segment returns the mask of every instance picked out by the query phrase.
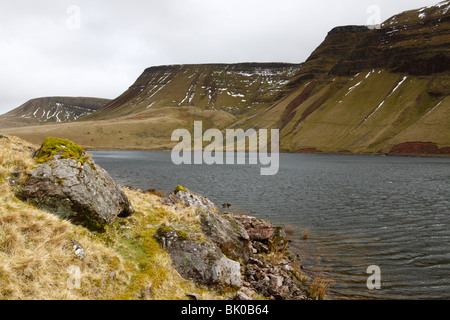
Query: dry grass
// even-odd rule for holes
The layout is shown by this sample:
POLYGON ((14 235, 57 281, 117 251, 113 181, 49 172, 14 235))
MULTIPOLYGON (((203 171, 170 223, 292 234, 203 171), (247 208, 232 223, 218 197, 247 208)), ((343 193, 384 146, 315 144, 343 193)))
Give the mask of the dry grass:
POLYGON ((309 232, 307 231, 306 230, 303 234, 302 239, 304 240, 308 240, 309 238, 309 232))
POLYGON ((324 300, 326 297, 327 292, 329 288, 333 282, 332 280, 326 277, 321 273, 314 277, 314 278, 309 288, 309 292, 311 297, 319 300, 324 300))
POLYGON ((19 200, 14 194, 21 187, 11 187, 11 180, 24 179, 25 174, 14 176, 15 171, 28 172, 34 166, 29 147, 35 147, 13 137, 0 138, 0 300, 33 299, 107 299, 186 299, 186 293, 194 292, 206 299, 221 298, 215 292, 196 287, 195 283, 183 279, 172 266, 170 257, 153 238, 156 225, 164 223, 183 224, 194 226, 198 223, 196 215, 189 210, 176 211, 161 204, 158 196, 134 190, 125 190, 137 212, 128 219, 120 219, 112 225, 107 227, 105 233, 96 233, 62 220, 52 214, 38 209, 19 200), (74 274, 69 272, 74 267, 79 269, 81 274, 79 290, 69 285, 74 278, 74 274), (87 254, 82 261, 74 254, 72 240, 78 242, 87 254))

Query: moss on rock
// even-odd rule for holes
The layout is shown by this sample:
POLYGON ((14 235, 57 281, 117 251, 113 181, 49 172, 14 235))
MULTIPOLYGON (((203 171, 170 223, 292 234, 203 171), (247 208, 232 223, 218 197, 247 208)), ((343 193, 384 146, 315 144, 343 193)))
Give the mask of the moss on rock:
POLYGON ((180 185, 179 185, 175 188, 174 192, 176 195, 179 191, 183 191, 186 192, 187 190, 187 189, 180 185))
POLYGON ((63 139, 51 137, 47 137, 44 141, 35 158, 35 162, 40 164, 45 163, 52 160, 55 156, 59 156, 60 159, 73 159, 82 164, 84 164, 89 158, 84 149, 79 145, 67 139, 63 139))

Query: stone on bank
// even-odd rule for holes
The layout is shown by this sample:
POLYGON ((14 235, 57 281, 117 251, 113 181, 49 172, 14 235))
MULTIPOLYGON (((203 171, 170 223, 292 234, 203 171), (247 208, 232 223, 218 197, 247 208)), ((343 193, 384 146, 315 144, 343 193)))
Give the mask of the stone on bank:
POLYGON ((31 173, 22 191, 22 197, 38 207, 51 212, 62 218, 67 219, 74 223, 84 225, 90 228, 99 229, 111 224, 119 217, 127 217, 134 212, 130 202, 123 190, 114 181, 106 171, 97 165, 83 149, 82 147, 66 139, 46 138, 41 147, 35 154, 36 167, 31 173))

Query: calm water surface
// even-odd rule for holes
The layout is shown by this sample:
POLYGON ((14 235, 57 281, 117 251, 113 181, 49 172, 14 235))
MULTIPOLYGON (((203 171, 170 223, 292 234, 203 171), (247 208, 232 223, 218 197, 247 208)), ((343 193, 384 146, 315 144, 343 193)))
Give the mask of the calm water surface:
POLYGON ((133 186, 143 190, 152 189, 171 191, 179 184, 207 196, 218 205, 227 202, 232 204, 234 209, 271 221, 275 224, 288 225, 294 230, 292 249, 300 254, 305 268, 334 279, 328 296, 333 299, 450 299, 450 159, 340 155, 314 155, 280 154, 280 172, 274 176, 260 176, 259 166, 241 165, 172 165, 169 152, 147 151, 97 151, 92 153, 96 162, 107 170, 118 183, 133 186), (367 277, 366 270, 369 265, 378 265, 381 269, 382 290, 369 290, 366 285, 367 277), (302 234, 308 232, 308 239, 303 241, 302 234))

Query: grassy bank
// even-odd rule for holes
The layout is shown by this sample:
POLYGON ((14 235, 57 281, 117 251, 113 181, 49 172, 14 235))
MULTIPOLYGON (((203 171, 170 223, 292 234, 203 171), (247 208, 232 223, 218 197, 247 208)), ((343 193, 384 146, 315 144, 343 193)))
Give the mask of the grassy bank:
POLYGON ((186 293, 196 293, 205 299, 224 299, 226 294, 217 292, 196 286, 193 282, 184 280, 171 265, 170 255, 162 249, 153 237, 157 225, 168 223, 191 225, 196 224, 196 218, 188 212, 182 215, 160 204, 159 196, 125 188, 126 193, 137 212, 131 218, 119 219, 102 233, 97 233, 58 218, 53 214, 38 209, 19 200, 16 195, 28 173, 35 165, 30 153, 35 146, 10 136, 2 136, 0 142, 0 299, 187 299, 186 293), (79 268, 81 272, 81 281, 79 290, 68 284, 74 278, 73 267, 79 268), (74 254, 72 241, 78 242, 86 253, 86 257, 82 261, 74 254))
MULTIPOLYGON (((154 237, 159 227, 166 225, 190 229, 201 234, 201 220, 194 207, 175 208, 164 204, 160 200, 166 195, 153 191, 146 192, 128 187, 123 188, 135 210, 131 217, 119 218, 102 232, 93 231, 61 219, 50 212, 43 211, 21 200, 20 195, 21 189, 30 171, 38 164, 31 154, 39 147, 12 136, 0 136, 0 299, 7 300, 29 299, 112 300, 144 299, 165 300, 189 299, 187 294, 195 293, 203 299, 212 300, 233 298, 238 289, 226 287, 215 290, 198 285, 189 280, 183 279, 173 266, 169 253, 161 247, 154 237), (85 257, 81 257, 74 252, 74 243, 79 245, 85 253, 85 257), (77 271, 80 276, 79 287, 74 286, 77 271)), ((315 282, 311 287, 310 296, 319 298, 323 298, 325 294, 323 284, 315 282)), ((279 260, 283 259, 285 252, 273 252, 266 256, 268 260, 272 259, 279 260)), ((304 279, 305 285, 310 279, 300 274, 300 264, 298 267, 299 277, 304 279)), ((259 299, 264 298, 256 293, 252 298, 259 299)))

